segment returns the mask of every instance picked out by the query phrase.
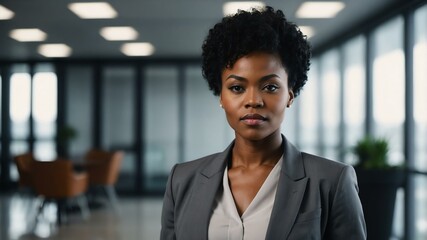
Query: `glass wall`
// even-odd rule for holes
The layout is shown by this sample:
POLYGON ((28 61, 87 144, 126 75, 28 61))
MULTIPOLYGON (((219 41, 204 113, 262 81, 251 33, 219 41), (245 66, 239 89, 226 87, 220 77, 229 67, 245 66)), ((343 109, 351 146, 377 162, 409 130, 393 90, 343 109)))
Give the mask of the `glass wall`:
POLYGON ((92 119, 94 114, 93 113, 93 83, 92 79, 93 73, 91 66, 69 66, 66 71, 66 78, 65 76, 66 84, 66 125, 76 130, 77 135, 75 139, 69 143, 69 147, 68 152, 71 159, 81 160, 86 152, 91 148, 93 139, 92 128, 93 130, 93 123, 92 119))
POLYGON ((133 66, 107 66, 103 72, 101 113, 102 111, 102 133, 101 144, 102 148, 110 151, 119 150, 124 151, 125 155, 120 168, 119 181, 117 182, 118 188, 123 189, 133 190, 135 181, 135 163, 136 159, 134 146, 136 134, 135 133, 135 95, 134 86, 135 72, 133 66))
POLYGON ((144 145, 143 148, 145 153, 144 172, 145 177, 144 182, 146 190, 163 189, 165 185, 168 175, 173 165, 180 161, 181 153, 179 147, 179 132, 181 120, 180 119, 179 105, 180 101, 179 94, 178 69, 174 66, 146 66, 144 73, 144 84, 141 92, 143 95, 143 126, 144 132, 143 141, 144 145))
POLYGON ((344 160, 346 163, 353 164, 356 162, 352 153, 351 149, 356 143, 360 139, 365 135, 366 101, 366 74, 365 65, 366 41, 363 36, 359 36, 346 43, 343 48, 343 72, 344 70, 343 79, 343 113, 344 137, 342 146, 344 147, 344 160))
POLYGON ((404 160, 403 150, 404 142, 404 137, 405 105, 405 78, 403 43, 403 17, 398 17, 377 28, 373 35, 374 60, 373 67, 373 107, 374 127, 375 135, 386 138, 390 141, 390 155, 389 160, 391 164, 401 164, 404 160))
MULTIPOLYGON (((11 123, 11 132, 10 154, 12 157, 29 151, 32 151, 37 159, 43 161, 51 161, 57 157, 55 140, 56 136, 57 104, 57 78, 52 65, 46 64, 38 64, 33 67, 34 76, 31 76, 29 66, 24 64, 17 64, 12 66, 11 70, 10 87, 10 107, 9 111, 11 123)), ((18 175, 15 164, 10 164, 10 171, 11 180, 15 181, 18 179, 18 175)))
MULTIPOLYGON (((300 108, 300 104, 299 103, 300 98, 298 95, 298 97, 294 99, 293 104, 288 108, 286 108, 285 112, 285 116, 281 126, 281 130, 282 134, 284 134, 288 141, 292 142, 294 144, 298 144, 299 138, 297 129, 298 127, 298 116, 300 108)), ((302 93, 303 91, 299 92, 302 93)))
MULTIPOLYGON (((29 69, 27 65, 14 65, 11 70, 12 74, 10 80, 10 108, 11 130, 11 135, 10 154, 13 156, 27 152, 29 149, 28 139, 30 135, 30 128, 29 128, 31 108, 31 77, 29 73, 29 69)), ((11 180, 18 180, 18 174, 15 164, 10 164, 10 172, 11 180)))
POLYGON ((57 77, 52 66, 50 65, 40 64, 35 67, 35 72, 32 83, 32 108, 33 130, 34 139, 35 139, 33 152, 36 159, 43 161, 53 161, 57 156, 55 139, 57 130, 56 128, 57 112, 57 77))
MULTIPOLYGON (((414 65, 413 69, 414 82, 413 91, 415 132, 414 130, 415 137, 415 155, 414 164, 417 170, 422 171, 427 171, 427 93, 426 95, 427 86, 427 5, 415 12, 414 21, 415 44, 413 49, 414 59, 413 58, 414 65)), ((416 233, 415 235, 416 239, 427 239, 427 180, 426 176, 417 176, 415 179, 415 204, 416 233)))
POLYGON ((219 98, 213 95, 208 86, 207 81, 201 76, 201 68, 197 66, 190 66, 185 69, 185 80, 184 103, 184 140, 184 161, 193 160, 216 152, 223 151, 234 138, 232 129, 228 125, 223 109, 219 105, 219 98))
POLYGON ((319 113, 320 113, 318 105, 318 88, 319 84, 318 69, 318 61, 315 59, 313 59, 308 76, 308 80, 296 101, 298 101, 299 121, 300 127, 298 128, 300 132, 299 133, 298 145, 301 150, 314 154, 319 153, 318 149, 319 131, 318 133, 319 121, 319 113))
POLYGON ((322 105, 321 110, 321 139, 323 154, 327 158, 335 160, 339 160, 339 146, 340 138, 339 140, 340 114, 340 105, 341 101, 340 96, 341 85, 339 63, 339 51, 335 49, 324 54, 320 59, 321 68, 320 69, 320 104, 322 105))
MULTIPOLYGON (((405 67, 403 45, 404 36, 403 31, 404 22, 402 17, 399 16, 389 21, 377 28, 373 35, 373 47, 374 51, 373 72, 372 78, 373 84, 373 109, 374 133, 376 136, 383 137, 389 140, 390 145, 389 156, 388 160, 390 164, 398 165, 403 163, 405 159, 404 154, 404 133, 405 111, 405 67)), ((404 228, 403 213, 404 190, 400 189, 397 194, 394 217, 393 233, 397 236, 403 236, 404 228)))

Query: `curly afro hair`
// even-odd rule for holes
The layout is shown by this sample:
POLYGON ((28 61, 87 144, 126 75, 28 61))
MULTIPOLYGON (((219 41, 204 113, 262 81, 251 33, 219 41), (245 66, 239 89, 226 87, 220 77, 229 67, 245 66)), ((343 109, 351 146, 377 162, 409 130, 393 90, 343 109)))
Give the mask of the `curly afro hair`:
POLYGON ((207 80, 210 89, 216 96, 220 95, 222 84, 221 77, 222 71, 226 68, 232 68, 235 62, 242 57, 256 51, 260 51, 279 55, 282 63, 288 74, 288 87, 292 89, 296 98, 307 80, 307 73, 310 66, 311 48, 306 38, 295 24, 288 21, 282 11, 276 10, 268 6, 260 10, 254 9, 250 11, 240 11, 234 15, 225 17, 210 30, 202 46, 202 69, 203 77, 207 80))

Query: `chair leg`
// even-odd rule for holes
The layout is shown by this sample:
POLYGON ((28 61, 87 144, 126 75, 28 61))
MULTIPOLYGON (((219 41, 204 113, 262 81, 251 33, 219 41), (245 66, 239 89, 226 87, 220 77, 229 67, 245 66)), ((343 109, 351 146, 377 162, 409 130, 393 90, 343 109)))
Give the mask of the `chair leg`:
POLYGON ((39 217, 43 210, 45 206, 47 201, 46 199, 42 199, 42 201, 39 206, 38 209, 36 216, 36 222, 38 217, 39 217))
POLYGON ((118 203, 116 191, 115 192, 114 186, 104 186, 104 188, 106 192, 109 199, 111 205, 114 210, 118 215, 119 212, 118 203))
POLYGON ((77 198, 77 202, 81 210, 82 215, 85 220, 89 219, 90 213, 88 205, 88 201, 85 195, 84 194, 78 197, 77 198))
POLYGON ((61 199, 56 201, 57 205, 57 222, 58 226, 62 225, 63 222, 67 222, 66 204, 66 200, 65 199, 61 199))
POLYGON ((41 201, 38 207, 33 221, 29 223, 29 225, 28 229, 32 232, 36 228, 38 221, 39 217, 42 213, 47 201, 46 199, 39 197, 36 199, 41 201))

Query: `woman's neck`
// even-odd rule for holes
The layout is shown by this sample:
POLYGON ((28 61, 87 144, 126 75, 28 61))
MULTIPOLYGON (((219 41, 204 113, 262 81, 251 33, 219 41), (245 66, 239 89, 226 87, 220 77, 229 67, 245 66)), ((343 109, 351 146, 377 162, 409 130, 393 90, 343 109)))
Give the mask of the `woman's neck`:
POLYGON ((271 135, 261 140, 257 141, 253 141, 245 139, 237 135, 236 138, 232 153, 231 168, 236 167, 243 167, 248 168, 257 167, 261 165, 269 165, 274 166, 280 159, 283 153, 282 144, 282 138, 280 132, 271 135))

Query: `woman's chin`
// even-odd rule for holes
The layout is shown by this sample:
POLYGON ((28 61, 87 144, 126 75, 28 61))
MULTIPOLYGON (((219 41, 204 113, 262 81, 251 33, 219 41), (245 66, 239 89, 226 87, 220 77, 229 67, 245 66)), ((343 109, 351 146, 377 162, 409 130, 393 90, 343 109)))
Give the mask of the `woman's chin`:
MULTIPOLYGON (((242 133, 236 132, 236 137, 238 136, 243 139, 249 141, 261 141, 269 139, 275 132, 272 132, 262 131, 258 129, 259 130, 252 130, 241 132, 242 133)), ((279 133, 280 135, 280 132, 279 133)))

